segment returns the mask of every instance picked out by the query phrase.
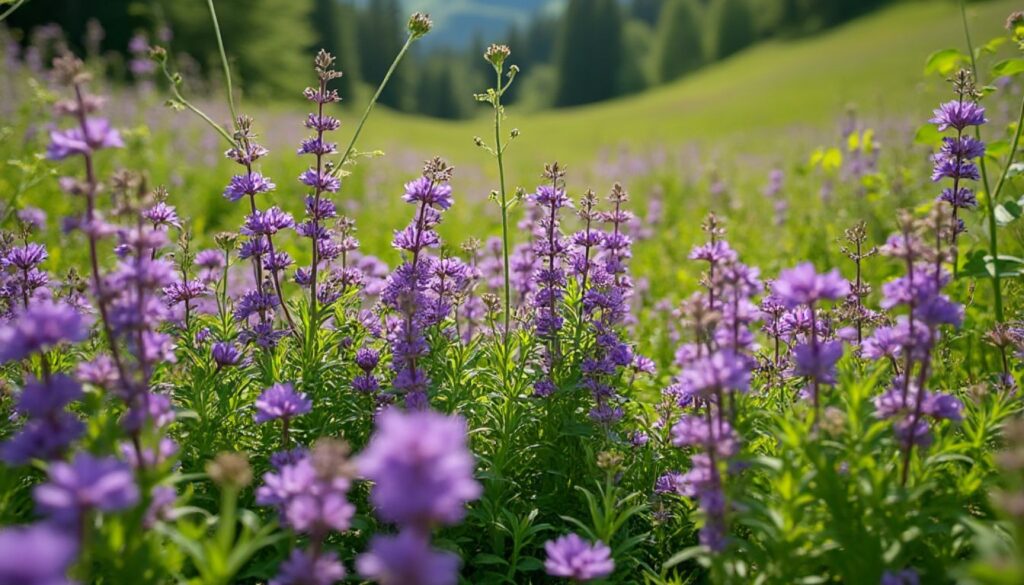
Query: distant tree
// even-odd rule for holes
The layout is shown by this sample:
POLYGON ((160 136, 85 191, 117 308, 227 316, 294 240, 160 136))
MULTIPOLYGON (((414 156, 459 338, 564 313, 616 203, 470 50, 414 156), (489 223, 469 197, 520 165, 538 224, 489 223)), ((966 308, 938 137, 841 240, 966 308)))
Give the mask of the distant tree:
POLYGON ((629 19, 623 28, 622 58, 617 78, 617 84, 616 94, 621 95, 639 92, 650 86, 649 69, 646 65, 648 56, 651 51, 652 39, 651 27, 644 22, 636 19, 629 19))
POLYGON ((311 12, 311 24, 316 35, 316 40, 311 47, 312 54, 322 48, 332 53, 337 59, 335 68, 343 73, 343 77, 332 84, 345 99, 351 97, 360 77, 358 47, 359 42, 355 8, 347 2, 339 0, 313 0, 313 8, 311 12))
POLYGON ((648 24, 653 27, 657 25, 665 0, 633 0, 629 10, 632 17, 648 24))
POLYGON ((754 43, 756 39, 756 32, 753 17, 747 0, 718 0, 714 6, 713 12, 716 31, 714 57, 719 60, 731 55, 754 43))
POLYGON ((554 102, 558 106, 569 106, 604 100, 615 96, 619 86, 617 81, 622 55, 622 19, 617 0, 571 0, 564 17, 557 58, 558 84, 554 102))
POLYGON ((662 82, 668 82, 696 69, 705 63, 705 51, 701 36, 701 28, 699 20, 699 9, 692 0, 667 0, 663 7, 656 36, 655 55, 655 66, 658 79, 662 82))
MULTIPOLYGON (((237 85, 244 91, 261 98, 293 96, 308 83, 311 60, 308 48, 295 40, 315 38, 308 18, 312 8, 311 0, 217 0, 216 5, 219 21, 228 55, 232 62, 237 85)), ((174 34, 174 47, 186 50, 197 59, 211 78, 219 79, 220 63, 209 14, 205 8, 198 8, 194 3, 165 0, 162 4, 174 34)))
POLYGON ((470 99, 468 90, 464 94, 456 82, 456 77, 464 77, 463 62, 459 55, 445 52, 434 55, 424 62, 420 63, 416 70, 418 74, 417 82, 415 111, 437 118, 452 119, 462 118, 465 109, 463 104, 468 104, 470 99))
MULTIPOLYGON (((371 0, 363 11, 359 20, 360 71, 364 79, 374 85, 379 85, 405 40, 404 20, 400 0, 371 0)), ((399 109, 408 109, 409 73, 408 63, 398 68, 380 97, 380 103, 399 109)))

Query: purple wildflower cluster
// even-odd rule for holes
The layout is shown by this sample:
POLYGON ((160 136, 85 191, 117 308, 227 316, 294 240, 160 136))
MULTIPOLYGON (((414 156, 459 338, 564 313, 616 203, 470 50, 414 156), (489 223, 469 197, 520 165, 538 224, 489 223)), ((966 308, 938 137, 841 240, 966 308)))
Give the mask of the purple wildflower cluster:
POLYGON ((944 218, 944 211, 941 206, 934 208, 929 218, 917 221, 905 214, 901 219, 901 232, 891 236, 880 250, 881 254, 901 260, 905 268, 905 274, 886 283, 882 287, 882 307, 891 311, 903 308, 906 312, 896 317, 895 324, 877 329, 864 345, 865 358, 887 359, 895 365, 900 357, 903 362, 896 372, 891 387, 874 401, 878 418, 895 418, 897 435, 906 453, 904 476, 905 482, 910 452, 915 445, 926 445, 929 441, 929 426, 925 417, 958 421, 961 417, 962 405, 954 396, 925 390, 932 369, 932 352, 940 338, 942 325, 958 327, 963 319, 963 307, 952 301, 942 291, 951 279, 941 264, 949 255, 945 241, 950 229, 944 218), (936 242, 935 248, 928 243, 929 239, 936 242))
POLYGON ((281 566, 277 577, 271 583, 283 585, 296 585, 308 583, 333 583, 344 578, 345 569, 335 552, 322 550, 323 541, 331 532, 346 532, 349 528, 356 508, 347 500, 353 469, 347 458, 348 446, 336 441, 320 440, 309 453, 301 453, 263 476, 264 485, 257 490, 256 498, 259 505, 276 507, 282 524, 296 533, 308 535, 311 544, 304 550, 296 548, 281 566))
POLYGON ((979 169, 974 160, 983 157, 985 153, 985 143, 964 133, 967 129, 986 124, 985 109, 976 102, 981 95, 975 87, 972 75, 967 70, 961 70, 953 78, 954 90, 958 99, 941 104, 930 121, 935 124, 940 132, 955 130, 955 136, 943 138, 940 151, 933 156, 932 180, 938 182, 949 178, 952 182, 951 187, 944 189, 936 200, 950 205, 951 211, 950 240, 955 248, 958 235, 965 230, 963 222, 959 217, 959 210, 977 208, 977 201, 974 191, 966 186, 966 181, 977 181, 980 177, 979 169))
POLYGON ((592 544, 588 542, 575 533, 571 533, 545 543, 545 550, 547 557, 545 564, 545 569, 548 575, 568 579, 572 581, 581 583, 607 577, 614 571, 615 563, 609 547, 599 541, 592 544))
POLYGON ((329 197, 340 189, 341 182, 334 167, 327 161, 327 157, 337 152, 337 144, 327 140, 328 133, 338 130, 341 124, 338 119, 325 113, 325 105, 341 102, 337 91, 328 87, 329 82, 340 77, 341 73, 331 68, 336 58, 322 49, 315 58, 315 69, 318 79, 318 86, 308 88, 303 92, 306 99, 316 105, 316 112, 308 114, 304 125, 315 134, 303 140, 297 154, 313 156, 316 162, 300 175, 299 181, 313 191, 305 199, 306 220, 296 227, 298 234, 311 240, 312 260, 308 269, 300 269, 295 278, 303 286, 309 287, 311 313, 315 314, 317 303, 330 304, 341 295, 338 284, 346 288, 353 279, 346 266, 338 279, 332 279, 331 286, 326 288, 322 293, 318 292, 321 266, 354 249, 358 244, 354 237, 349 234, 350 221, 339 222, 344 232, 340 243, 336 241, 334 233, 325 223, 338 217, 334 201, 329 197))
POLYGON ((559 314, 566 284, 566 275, 562 266, 567 246, 560 229, 559 212, 563 207, 572 205, 564 190, 564 170, 556 163, 546 166, 544 175, 551 183, 540 186, 530 198, 531 203, 544 211, 535 228, 533 251, 540 263, 534 273, 535 291, 532 301, 535 309, 534 326, 537 336, 546 341, 545 376, 535 384, 535 392, 539 395, 550 395, 556 388, 551 374, 560 352, 558 334, 565 320, 559 314))
POLYGON ((400 529, 396 536, 377 535, 371 540, 369 550, 356 558, 356 567, 360 574, 383 585, 454 585, 458 580, 459 559, 457 555, 432 549, 430 545, 431 531, 437 526, 457 524, 465 516, 465 504, 481 496, 481 487, 473 477, 474 461, 466 443, 467 428, 464 420, 456 416, 447 416, 428 410, 403 413, 393 407, 378 415, 376 432, 356 462, 360 475, 373 482, 369 498, 380 518, 396 524, 400 529))
POLYGON ((404 253, 405 261, 391 274, 381 295, 381 302, 396 313, 388 334, 392 354, 393 386, 396 393, 404 397, 407 408, 420 409, 427 407, 429 380, 422 362, 429 351, 424 331, 429 327, 439 324, 448 316, 451 306, 445 296, 448 290, 444 283, 444 278, 457 279, 469 276, 462 268, 432 258, 426 251, 440 246, 440 237, 435 230, 441 220, 441 213, 453 204, 450 180, 453 169, 438 157, 427 162, 421 177, 405 185, 404 201, 416 206, 415 218, 405 229, 395 232, 393 246, 404 253), (447 269, 452 269, 457 272, 448 276, 447 269))
POLYGON ((582 385, 593 397, 595 404, 589 414, 591 419, 601 424, 610 425, 622 419, 624 412, 620 404, 623 399, 616 391, 612 381, 620 370, 630 366, 636 357, 632 349, 622 337, 620 329, 627 317, 633 284, 627 272, 627 263, 631 256, 631 238, 622 230, 633 216, 624 206, 628 199, 628 193, 620 184, 615 183, 608 198, 613 209, 606 212, 596 212, 593 199, 585 196, 580 208, 586 222, 585 230, 573 236, 572 271, 578 282, 583 296, 582 309, 594 336, 594 345, 581 362, 582 385), (610 226, 605 232, 591 226, 596 219, 610 226))

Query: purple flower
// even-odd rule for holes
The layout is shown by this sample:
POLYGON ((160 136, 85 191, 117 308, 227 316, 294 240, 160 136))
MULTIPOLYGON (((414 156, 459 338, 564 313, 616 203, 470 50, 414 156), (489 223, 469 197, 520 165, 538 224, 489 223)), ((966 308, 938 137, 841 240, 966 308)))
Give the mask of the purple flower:
POLYGON ((363 370, 365 374, 372 372, 376 367, 379 361, 379 353, 373 349, 364 347, 357 350, 355 357, 355 362, 359 368, 363 370))
POLYGON ((913 569, 906 569, 898 571, 886 571, 883 575, 879 585, 919 585, 920 581, 917 572, 913 569))
POLYGON ((19 396, 17 402, 17 411, 32 418, 45 418, 61 410, 67 405, 81 396, 82 390, 79 384, 65 375, 56 374, 43 381, 30 379, 19 396))
POLYGON ((38 301, 31 304, 12 321, 0 327, 0 363, 23 359, 33 353, 45 351, 62 342, 76 342, 84 340, 87 334, 86 324, 82 315, 66 304, 55 303, 51 301, 38 301))
POLYGON ((168 225, 180 228, 181 226, 175 207, 168 205, 164 202, 160 202, 153 206, 143 211, 142 216, 149 221, 156 227, 159 227, 168 225))
POLYGON ((312 402, 304 393, 296 392, 291 384, 287 383, 283 384, 279 383, 266 389, 255 402, 257 411, 254 418, 256 423, 263 423, 277 419, 283 419, 287 420, 310 412, 312 408, 312 402))
POLYGON ((961 131, 969 126, 978 126, 986 123, 985 109, 973 101, 954 100, 942 104, 939 109, 934 110, 934 117, 929 121, 937 126, 940 133, 951 128, 961 131))
POLYGON ((836 300, 844 298, 849 294, 850 287, 848 281, 842 278, 838 271, 834 269, 828 273, 820 274, 816 271, 814 265, 808 262, 800 264, 791 269, 783 270, 773 285, 773 291, 783 305, 791 309, 801 305, 810 305, 822 300, 836 300))
POLYGON ((799 376, 805 376, 824 384, 836 384, 836 373, 835 368, 836 364, 843 354, 843 343, 839 341, 819 341, 816 346, 806 342, 797 346, 793 349, 794 363, 794 375, 799 376))
POLYGON ((584 582, 609 576, 614 571, 615 565, 610 548, 599 541, 592 544, 583 539, 574 532, 556 539, 545 542, 545 549, 547 557, 545 563, 545 571, 551 576, 567 578, 575 581, 584 582))
POLYGON ((76 559, 78 546, 75 539, 64 529, 44 523, 40 523, 23 527, 10 527, 0 531, 0 583, 7 585, 72 585, 72 581, 67 578, 67 571, 76 559))
POLYGON ((36 230, 41 230, 45 228, 47 215, 44 211, 38 208, 26 206, 20 209, 17 213, 18 219, 24 224, 36 230))
POLYGON ((241 352, 235 344, 228 342, 215 342, 211 348, 211 354, 216 364, 221 367, 228 367, 236 365, 241 361, 241 352))
POLYGON ((258 504, 277 508, 283 524, 297 532, 310 534, 322 539, 329 531, 342 532, 349 529, 355 507, 347 501, 347 493, 351 485, 349 478, 339 474, 337 469, 320 469, 314 462, 313 455, 302 453, 296 461, 282 464, 276 472, 269 472, 263 476, 264 485, 257 490, 256 499, 258 504))
POLYGON ((128 465, 113 458, 99 458, 87 453, 78 453, 71 463, 53 462, 48 471, 49 481, 34 488, 34 498, 41 513, 63 524, 74 526, 81 515, 91 510, 114 512, 134 506, 139 501, 139 492, 131 469, 128 465))
POLYGON ((29 243, 23 246, 17 246, 10 248, 5 256, 0 261, 0 266, 8 267, 9 266, 24 271, 30 270, 35 268, 48 258, 48 253, 46 247, 37 243, 29 243))
POLYGON ((270 581, 268 585, 331 585, 345 578, 345 570, 335 553, 329 551, 315 554, 295 549, 287 560, 281 564, 278 575, 270 581))
POLYGON ((228 185, 223 192, 224 197, 230 201, 234 202, 246 196, 250 196, 270 191, 277 186, 257 172, 252 172, 244 175, 236 175, 232 177, 228 185))
POLYGON ((393 536, 376 535, 371 539, 368 550, 356 558, 356 569, 362 577, 375 581, 381 585, 455 585, 458 581, 459 557, 453 553, 432 549, 426 538, 412 530, 404 530, 397 535, 393 536))
POLYGON ((455 524, 465 515, 465 504, 480 497, 482 487, 473 479, 474 459, 466 444, 466 423, 461 417, 443 415, 429 410, 405 413, 393 408, 382 412, 377 419, 377 428, 368 445, 357 460, 360 473, 374 484, 369 498, 383 519, 401 524, 426 528, 435 524, 455 524), (408 486, 418 486, 411 491, 408 486))
POLYGON ((78 418, 66 411, 52 414, 46 418, 34 419, 27 422, 18 433, 0 445, 0 459, 11 465, 23 465, 34 459, 52 460, 63 456, 69 445, 83 433, 85 426, 78 418))
POLYGON ((436 183, 425 177, 420 177, 405 184, 405 192, 402 198, 404 202, 413 203, 421 203, 429 207, 434 207, 446 210, 450 208, 453 202, 451 185, 444 183, 436 183))
POLYGON ((97 150, 107 148, 122 148, 124 144, 118 131, 111 127, 108 120, 101 118, 89 118, 85 124, 86 132, 83 133, 82 128, 78 126, 65 130, 54 130, 50 132, 51 140, 47 148, 47 158, 56 161, 76 155, 85 155, 97 150))
POLYGON ((240 231, 244 235, 254 236, 259 235, 272 235, 281 230, 293 227, 295 222, 291 214, 285 212, 276 206, 268 208, 264 211, 256 211, 247 216, 246 220, 240 231))
POLYGON ((172 306, 187 302, 205 295, 208 291, 207 285, 199 280, 191 280, 183 282, 176 282, 164 287, 163 292, 166 302, 172 306))

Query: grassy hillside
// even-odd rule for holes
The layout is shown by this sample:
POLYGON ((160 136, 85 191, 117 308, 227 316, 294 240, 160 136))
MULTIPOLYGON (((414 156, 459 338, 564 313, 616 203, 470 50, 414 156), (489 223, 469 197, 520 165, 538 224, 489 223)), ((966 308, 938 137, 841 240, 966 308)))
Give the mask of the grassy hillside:
MULTIPOLYGON (((539 162, 556 158, 571 165, 588 164, 602 147, 619 144, 675 144, 692 141, 733 146, 740 154, 769 152, 777 148, 775 133, 786 128, 832 128, 847 105, 856 104, 860 112, 873 118, 894 118, 901 115, 923 122, 932 104, 946 89, 941 79, 923 77, 923 64, 931 51, 964 43, 960 17, 956 2, 932 0, 902 4, 876 13, 819 36, 806 39, 765 43, 673 84, 637 96, 590 106, 525 115, 511 108, 509 124, 523 131, 514 151, 518 168, 535 168, 539 162)), ((472 136, 492 133, 485 119, 456 122, 435 121, 383 111, 370 124, 363 147, 402 148, 444 153, 457 163, 472 164, 484 158, 472 145, 472 136)), ((975 39, 986 39, 998 33, 1007 14, 1020 5, 1012 0, 996 0, 969 6, 969 18, 975 39)))

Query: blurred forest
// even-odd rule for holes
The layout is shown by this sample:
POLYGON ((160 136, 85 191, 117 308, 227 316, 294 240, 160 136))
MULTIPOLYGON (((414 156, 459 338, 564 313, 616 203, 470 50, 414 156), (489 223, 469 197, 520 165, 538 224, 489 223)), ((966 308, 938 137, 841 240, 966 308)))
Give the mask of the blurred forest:
MULTIPOLYGON (((512 24, 500 38, 477 36, 466 47, 423 46, 402 63, 380 102, 397 110, 443 118, 461 118, 475 114, 469 95, 488 86, 493 71, 481 56, 487 43, 502 42, 512 47, 512 61, 523 70, 506 101, 531 109, 572 106, 610 99, 672 81, 765 39, 808 35, 842 23, 894 0, 569 0, 561 12, 540 11, 526 24, 512 24)), ((309 81, 312 51, 322 47, 337 55, 344 76, 338 87, 349 100, 381 81, 392 59, 405 40, 405 21, 418 2, 414 0, 216 0, 225 42, 246 96, 266 100, 294 97, 309 81)), ((144 62, 146 45, 158 44, 168 48, 182 70, 191 74, 189 81, 217 83, 217 48, 204 1, 192 0, 30 0, 7 23, 24 43, 34 34, 59 35, 48 24, 57 23, 64 30, 58 40, 81 54, 113 54, 125 66, 107 72, 116 79, 153 74, 144 62)))

